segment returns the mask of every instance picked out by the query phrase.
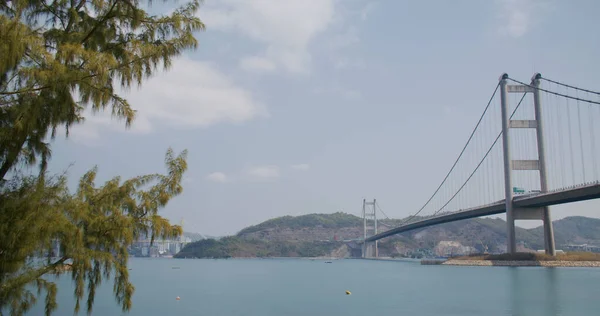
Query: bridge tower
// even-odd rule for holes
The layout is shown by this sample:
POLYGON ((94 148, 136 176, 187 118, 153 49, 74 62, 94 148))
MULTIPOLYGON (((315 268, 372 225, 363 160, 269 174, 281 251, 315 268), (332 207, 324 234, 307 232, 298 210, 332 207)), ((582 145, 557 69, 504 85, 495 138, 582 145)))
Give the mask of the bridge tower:
POLYGON ((363 199, 362 213, 363 217, 363 229, 364 233, 363 246, 363 258, 373 257, 378 258, 378 241, 368 243, 364 241, 369 237, 377 234, 377 226, 376 203, 376 198, 371 202, 367 202, 366 199, 363 199), (369 227, 369 222, 373 223, 373 227, 369 227))
POLYGON ((505 190, 505 195, 507 226, 507 253, 516 253, 515 224, 515 220, 523 220, 527 219, 542 220, 544 227, 544 242, 546 254, 555 256, 555 247, 553 230, 549 207, 523 208, 514 209, 513 198, 512 171, 525 170, 535 170, 539 171, 541 193, 548 192, 547 179, 546 158, 542 114, 542 108, 538 88, 541 75, 537 72, 533 77, 530 85, 507 85, 508 74, 503 74, 500 78, 500 90, 502 121, 502 130, 505 190), (510 130, 513 128, 531 128, 536 129, 536 133, 538 160, 512 160, 510 146, 510 130), (534 102, 534 112, 535 118, 532 120, 511 120, 509 110, 507 93, 532 93, 534 102))

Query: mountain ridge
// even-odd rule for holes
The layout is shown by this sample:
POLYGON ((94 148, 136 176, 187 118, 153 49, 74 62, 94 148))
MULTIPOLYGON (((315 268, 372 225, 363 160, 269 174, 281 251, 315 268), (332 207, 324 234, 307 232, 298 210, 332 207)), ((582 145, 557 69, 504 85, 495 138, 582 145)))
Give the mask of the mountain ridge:
MULTIPOLYGON (((239 231, 236 235, 223 237, 218 240, 206 239, 188 244, 176 257, 216 258, 239 257, 315 257, 320 256, 343 257, 351 257, 360 255, 360 247, 357 242, 363 234, 362 218, 349 214, 339 212, 330 214, 315 213, 298 216, 284 216, 270 219, 256 225, 249 226, 239 231)), ((480 252, 502 253, 506 251, 506 222, 498 218, 474 218, 415 230, 392 236, 379 241, 379 256, 402 257, 444 256, 480 252)), ((600 247, 600 219, 589 218, 580 216, 572 216, 553 222, 557 247, 563 247, 573 244, 588 244, 600 247)), ((519 251, 535 251, 543 248, 543 232, 541 227, 526 229, 517 226, 516 233, 519 251)), ((385 219, 379 221, 379 231, 383 231, 399 225, 404 219, 385 219)))

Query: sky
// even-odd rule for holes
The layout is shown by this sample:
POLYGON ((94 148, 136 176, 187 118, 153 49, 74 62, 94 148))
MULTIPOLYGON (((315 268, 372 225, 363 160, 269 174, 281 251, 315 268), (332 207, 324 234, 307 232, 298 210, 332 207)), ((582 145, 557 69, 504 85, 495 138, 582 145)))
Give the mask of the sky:
MULTIPOLYGON (((245 227, 277 216, 344 211, 359 216, 363 198, 376 198, 388 217, 403 218, 419 208, 439 184, 467 139, 503 72, 527 82, 535 72, 589 89, 600 88, 600 38, 597 33, 600 26, 598 1, 504 0, 487 1, 301 0, 206 0, 197 14, 206 25, 206 31, 197 33, 199 47, 176 59, 170 71, 158 73, 140 88, 122 94, 139 113, 130 130, 123 121, 112 120, 107 113, 89 114, 85 123, 73 128, 69 137, 58 137, 54 142, 50 171, 61 172, 67 168, 72 186, 84 172, 97 165, 101 182, 118 175, 125 177, 164 171, 164 154, 170 146, 177 152, 188 149, 188 168, 184 181, 184 192, 169 203, 160 213, 176 223, 184 220, 184 230, 219 236, 233 234, 245 227)), ((571 215, 600 216, 599 202, 586 202, 553 207, 554 220, 571 215)), ((151 10, 165 13, 173 7, 155 3, 151 10)), ((525 227, 538 224, 518 222, 525 227)))

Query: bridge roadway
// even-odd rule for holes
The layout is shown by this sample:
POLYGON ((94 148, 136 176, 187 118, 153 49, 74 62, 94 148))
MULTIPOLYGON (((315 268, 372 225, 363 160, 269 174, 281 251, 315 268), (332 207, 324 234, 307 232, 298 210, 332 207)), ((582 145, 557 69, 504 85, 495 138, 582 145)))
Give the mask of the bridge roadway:
MULTIPOLYGON (((516 212, 520 208, 531 208, 561 204, 581 201, 600 198, 600 182, 594 182, 594 183, 552 191, 545 193, 540 193, 533 195, 523 195, 514 197, 513 202, 516 212)), ((501 200, 493 203, 473 208, 462 210, 456 212, 443 214, 402 225, 370 237, 366 239, 366 242, 371 242, 397 234, 416 229, 466 219, 497 214, 505 213, 505 200, 501 200)))

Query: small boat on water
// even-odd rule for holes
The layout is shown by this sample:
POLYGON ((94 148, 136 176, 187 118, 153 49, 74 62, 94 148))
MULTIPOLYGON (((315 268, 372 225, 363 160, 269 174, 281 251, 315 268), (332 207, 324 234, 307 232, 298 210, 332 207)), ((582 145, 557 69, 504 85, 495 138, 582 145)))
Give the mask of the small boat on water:
POLYGON ((325 263, 332 263, 332 261, 325 261, 325 263))

